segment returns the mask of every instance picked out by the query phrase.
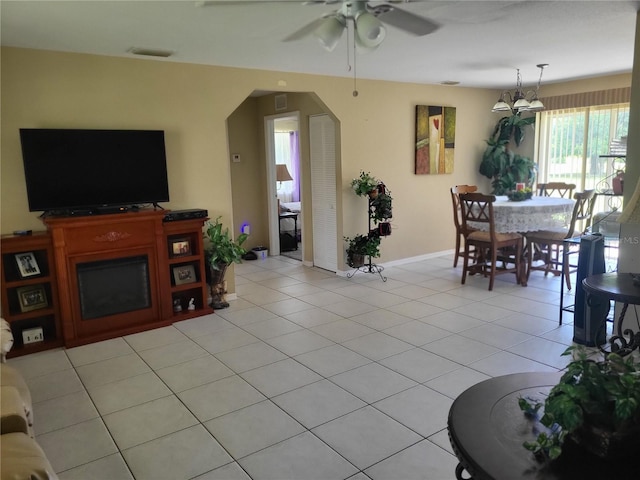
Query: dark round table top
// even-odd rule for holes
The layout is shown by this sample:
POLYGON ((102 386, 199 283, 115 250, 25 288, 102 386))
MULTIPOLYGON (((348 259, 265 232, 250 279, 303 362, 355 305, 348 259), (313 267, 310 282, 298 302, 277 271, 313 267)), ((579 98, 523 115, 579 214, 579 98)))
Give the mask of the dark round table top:
POLYGON ((609 299, 624 303, 633 304, 640 304, 640 286, 634 284, 632 274, 628 273, 606 273, 587 276, 582 283, 584 288, 587 293, 608 297, 609 299))
POLYGON ((493 378, 474 385, 461 394, 453 403, 449 413, 448 426, 451 444, 460 462, 475 480, 491 479, 500 480, 534 479, 577 480, 636 480, 640 478, 640 470, 634 458, 623 462, 609 463, 583 451, 573 444, 565 441, 561 457, 547 466, 536 459, 533 454, 522 446, 523 442, 535 440, 537 433, 548 430, 536 420, 527 418, 518 406, 518 398, 522 396, 544 401, 545 396, 561 377, 561 373, 536 372, 512 374, 493 378))

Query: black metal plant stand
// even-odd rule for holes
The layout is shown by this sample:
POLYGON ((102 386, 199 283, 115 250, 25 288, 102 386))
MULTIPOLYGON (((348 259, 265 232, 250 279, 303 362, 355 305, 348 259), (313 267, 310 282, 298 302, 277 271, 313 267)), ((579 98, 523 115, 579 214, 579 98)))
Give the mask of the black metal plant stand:
MULTIPOLYGON (((384 271, 384 267, 378 265, 373 262, 371 256, 368 256, 368 262, 361 266, 356 267, 351 273, 347 273, 347 278, 352 278, 356 273, 361 272, 361 273, 378 274, 384 283, 387 281, 387 277, 383 276, 382 273, 384 271)), ((370 198, 368 200, 368 226, 370 234, 375 231, 375 225, 372 225, 373 214, 375 209, 374 199, 370 198)), ((385 190, 384 184, 380 184, 382 185, 382 194, 385 190)))

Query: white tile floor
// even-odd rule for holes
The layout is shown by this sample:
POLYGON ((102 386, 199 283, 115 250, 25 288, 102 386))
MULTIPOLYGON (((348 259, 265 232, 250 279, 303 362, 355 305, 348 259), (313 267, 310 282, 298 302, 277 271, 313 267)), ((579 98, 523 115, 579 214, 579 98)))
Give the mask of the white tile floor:
POLYGON ((493 292, 487 290, 489 280, 474 276, 461 286, 459 269, 452 269, 450 255, 385 269, 386 283, 379 276, 359 273, 350 279, 302 266, 297 261, 280 256, 236 266, 238 299, 226 310, 159 329, 66 350, 49 351, 8 360, 26 376, 33 395, 37 438, 61 479, 170 479, 355 479, 454 479, 455 460, 446 433, 447 412, 456 396, 475 383, 494 376, 523 371, 557 371, 567 362, 560 354, 572 340, 571 314, 566 314, 564 326, 558 326, 559 279, 534 272, 526 288, 515 285, 511 275, 499 276, 493 292))

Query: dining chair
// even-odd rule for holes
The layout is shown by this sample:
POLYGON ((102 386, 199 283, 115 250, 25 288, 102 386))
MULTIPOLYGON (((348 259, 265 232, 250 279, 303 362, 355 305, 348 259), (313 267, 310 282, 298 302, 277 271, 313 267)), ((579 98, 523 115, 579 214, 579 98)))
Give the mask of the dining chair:
POLYGON ((586 190, 582 192, 576 192, 573 197, 576 202, 573 209, 570 221, 567 227, 555 230, 544 230, 526 233, 525 237, 527 242, 527 270, 526 275, 527 281, 532 270, 540 270, 545 272, 545 276, 550 273, 559 276, 564 272, 565 281, 568 289, 571 289, 570 272, 570 266, 564 263, 563 258, 568 258, 562 249, 566 248, 564 240, 584 233, 590 226, 595 198, 595 190, 586 190), (542 260, 544 264, 534 266, 533 261, 542 260))
MULTIPOLYGON (((461 211, 459 195, 462 194, 476 192, 478 187, 474 185, 456 185, 450 189, 453 207, 453 215, 456 232, 456 240, 453 267, 456 268, 458 263, 458 259, 463 256, 463 251, 461 247, 461 238, 463 241, 469 232, 470 231, 464 229, 461 216, 461 211)), ((472 231, 476 229, 469 229, 472 231)))
POLYGON ((467 274, 482 273, 485 277, 489 274, 489 291, 493 289, 496 274, 515 273, 517 283, 521 285, 523 264, 522 260, 523 242, 523 236, 517 233, 500 233, 495 231, 495 221, 493 204, 497 198, 493 195, 487 195, 480 193, 466 193, 459 195, 461 207, 463 228, 467 229, 471 227, 468 223, 473 222, 479 226, 484 224, 484 228, 469 232, 465 239, 464 261, 461 284, 465 284, 467 274), (498 267, 498 261, 500 257, 504 258, 505 252, 514 252, 508 262, 515 266, 509 268, 504 261, 502 267, 498 267), (471 255, 472 246, 477 252, 474 259, 471 255), (469 265, 470 260, 475 262, 469 265))
POLYGON ((573 192, 577 185, 563 182, 549 182, 547 183, 538 183, 538 196, 558 196, 562 198, 572 198, 573 192))

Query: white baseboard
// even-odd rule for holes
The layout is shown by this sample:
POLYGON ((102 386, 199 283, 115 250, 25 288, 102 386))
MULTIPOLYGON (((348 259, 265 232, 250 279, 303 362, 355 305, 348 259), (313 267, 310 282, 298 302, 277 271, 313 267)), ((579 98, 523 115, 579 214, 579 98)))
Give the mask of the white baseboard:
MULTIPOLYGON (((454 254, 456 250, 453 249, 449 250, 430 253, 417 256, 404 258, 382 263, 377 263, 380 267, 386 268, 403 265, 404 264, 413 263, 431 259, 440 257, 446 255, 454 254)), ((348 273, 350 273, 354 270, 352 269, 345 271, 340 271, 336 272, 336 275, 346 277, 348 273)))

